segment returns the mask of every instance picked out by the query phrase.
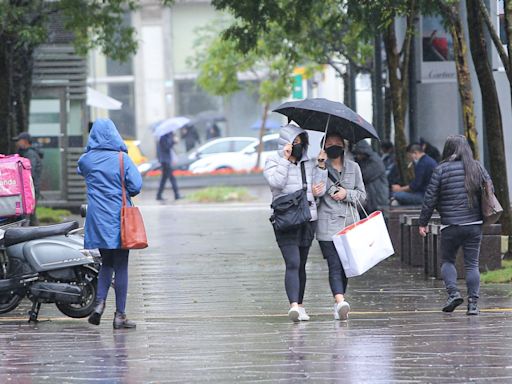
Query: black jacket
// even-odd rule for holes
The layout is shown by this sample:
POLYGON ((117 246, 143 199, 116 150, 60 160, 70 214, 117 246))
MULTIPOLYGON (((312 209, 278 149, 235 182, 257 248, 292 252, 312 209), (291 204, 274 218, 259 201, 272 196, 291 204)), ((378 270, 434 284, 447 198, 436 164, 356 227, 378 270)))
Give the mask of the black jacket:
POLYGON ((18 152, 19 155, 30 160, 31 164, 31 173, 34 185, 35 194, 37 199, 40 193, 40 189, 42 170, 42 153, 37 149, 31 146, 25 149, 19 149, 18 152))
MULTIPOLYGON (((466 224, 483 220, 480 201, 482 192, 478 193, 471 206, 470 206, 464 180, 465 173, 462 161, 448 161, 441 164, 434 169, 430 182, 426 190, 422 209, 419 222, 420 226, 426 226, 433 212, 435 207, 441 216, 441 223, 444 225, 457 225, 466 224)), ((482 166, 483 173, 483 179, 489 179, 489 176, 482 166)))

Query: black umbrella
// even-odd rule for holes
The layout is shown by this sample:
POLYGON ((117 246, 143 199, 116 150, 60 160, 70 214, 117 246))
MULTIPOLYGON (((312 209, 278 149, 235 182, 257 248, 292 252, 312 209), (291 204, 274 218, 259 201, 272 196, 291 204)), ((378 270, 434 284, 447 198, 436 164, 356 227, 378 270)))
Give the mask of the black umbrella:
POLYGON ((284 103, 273 111, 287 116, 289 121, 293 120, 304 129, 325 132, 329 129, 337 129, 348 141, 357 142, 366 138, 372 138, 379 139, 378 135, 374 127, 351 109, 340 102, 336 102, 321 98, 316 98, 284 103))

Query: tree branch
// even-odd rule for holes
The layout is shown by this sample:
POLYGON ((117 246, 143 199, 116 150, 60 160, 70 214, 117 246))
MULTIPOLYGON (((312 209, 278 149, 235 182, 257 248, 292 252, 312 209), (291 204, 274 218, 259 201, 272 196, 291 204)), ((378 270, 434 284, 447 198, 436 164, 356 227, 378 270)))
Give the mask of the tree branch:
POLYGON ((486 25, 490 35, 497 50, 504 67, 506 73, 509 80, 512 82, 512 74, 510 69, 509 60, 508 56, 504 48, 500 38, 493 24, 489 13, 485 4, 483 0, 477 0, 481 14, 486 25))

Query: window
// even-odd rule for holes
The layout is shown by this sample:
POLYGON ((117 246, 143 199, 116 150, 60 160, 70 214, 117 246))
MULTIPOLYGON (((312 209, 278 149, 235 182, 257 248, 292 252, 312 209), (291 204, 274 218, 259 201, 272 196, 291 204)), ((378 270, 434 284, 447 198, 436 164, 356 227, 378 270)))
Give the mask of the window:
POLYGON ((133 83, 122 83, 118 84, 109 84, 108 91, 109 96, 114 98, 122 102, 122 108, 119 110, 109 110, 109 116, 114 122, 120 133, 123 138, 132 138, 136 137, 135 120, 135 116, 134 112, 135 108, 133 83))
POLYGON ((211 145, 208 147, 200 151, 200 154, 205 155, 227 152, 231 152, 232 150, 231 142, 229 141, 222 141, 211 145))
POLYGON ((274 140, 268 140, 264 142, 264 147, 263 151, 267 152, 268 151, 277 151, 278 149, 278 140, 276 139, 272 139, 274 140))
POLYGON ((239 140, 233 142, 233 150, 234 152, 238 152, 244 149, 252 143, 254 143, 254 140, 239 140))

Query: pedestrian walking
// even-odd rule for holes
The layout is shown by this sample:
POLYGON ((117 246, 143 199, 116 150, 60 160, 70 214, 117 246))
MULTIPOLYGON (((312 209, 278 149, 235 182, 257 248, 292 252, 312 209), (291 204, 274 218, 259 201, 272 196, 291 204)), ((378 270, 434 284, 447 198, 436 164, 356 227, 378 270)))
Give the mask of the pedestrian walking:
POLYGON ((472 151, 465 137, 461 135, 448 136, 444 147, 441 164, 436 167, 426 191, 419 222, 419 232, 421 236, 426 236, 428 230, 427 226, 435 207, 440 214, 442 227, 441 234, 441 241, 442 261, 441 272, 448 294, 448 299, 442 310, 446 312, 452 312, 458 306, 464 302, 457 285, 457 272, 455 266, 457 250, 462 247, 464 254, 464 265, 468 299, 467 315, 478 315, 479 311, 477 303, 479 296, 480 279, 479 266, 479 259, 483 220, 481 206, 482 184, 484 180, 490 180, 488 173, 473 157, 472 151))
POLYGON ((206 128, 206 139, 208 140, 212 140, 221 136, 220 128, 218 126, 215 122, 208 122, 206 128))
POLYGON ((171 180, 170 181, 174 194, 176 200, 180 199, 180 196, 177 181, 173 173, 174 171, 173 167, 174 155, 173 149, 175 142, 174 132, 169 132, 169 133, 160 137, 157 143, 157 156, 161 166, 161 177, 159 187, 157 194, 156 200, 163 201, 163 194, 167 180, 171 180))
POLYGON ((310 247, 315 235, 317 216, 317 206, 315 202, 315 196, 321 196, 325 191, 327 173, 325 166, 326 155, 324 151, 320 151, 317 162, 309 158, 307 154, 309 139, 307 132, 297 126, 289 124, 281 129, 279 139, 279 151, 268 158, 265 164, 264 175, 271 189, 274 201, 279 198, 301 190, 303 186, 303 176, 307 186, 307 196, 311 221, 289 230, 279 230, 274 227, 275 236, 286 265, 285 280, 285 287, 290 305, 288 316, 293 321, 308 321, 309 317, 304 307, 303 301, 306 282, 306 264, 310 247))
POLYGON ((29 159, 31 166, 31 174, 34 186, 34 190, 36 202, 36 206, 33 214, 30 215, 29 222, 31 226, 36 226, 40 224, 36 214, 37 202, 40 197, 40 190, 42 170, 42 165, 43 153, 38 149, 33 146, 32 136, 27 132, 22 132, 12 139, 16 142, 17 152, 21 157, 29 159))
POLYGON ((384 163, 380 156, 374 151, 367 141, 362 140, 354 146, 353 151, 356 161, 360 168, 362 174, 364 186, 367 194, 364 206, 368 214, 381 210, 389 206, 389 186, 384 163))
POLYGON ((358 200, 362 205, 366 198, 366 193, 362 175, 359 165, 354 161, 345 159, 345 141, 339 133, 333 132, 328 132, 325 138, 325 151, 328 157, 327 163, 328 177, 326 191, 321 197, 318 210, 318 219, 317 238, 324 258, 328 264, 330 289, 335 300, 334 309, 334 319, 339 320, 347 320, 350 309, 350 305, 345 299, 348 281, 333 241, 332 236, 347 226, 359 220, 359 214, 357 208, 358 200))
POLYGON ((392 185, 392 205, 395 205, 395 201, 399 205, 421 205, 423 202, 424 195, 434 169, 437 165, 437 162, 424 152, 423 147, 419 144, 411 144, 407 149, 408 154, 413 159, 415 176, 413 180, 410 184, 403 186, 396 184, 392 185))
POLYGON ((123 152, 125 183, 127 193, 131 198, 140 192, 142 185, 142 180, 137 168, 127 154, 127 149, 113 122, 109 119, 98 119, 94 124, 90 133, 86 150, 79 160, 78 165, 78 171, 85 179, 87 190, 87 198, 88 206, 85 227, 85 249, 92 249, 99 248, 102 262, 98 278, 97 301, 96 306, 88 321, 92 324, 99 325, 101 317, 104 312, 108 291, 112 283, 113 273, 115 277, 115 288, 116 310, 113 322, 114 329, 127 328, 135 328, 135 323, 127 319, 125 310, 126 306, 128 286, 128 268, 129 250, 121 249, 121 241, 120 237, 122 196, 121 175, 119 156, 119 152, 123 152))
POLYGON ((195 126, 191 124, 188 124, 182 128, 181 131, 181 137, 184 141, 186 150, 188 152, 193 149, 196 145, 200 143, 200 140, 199 135, 195 126))

